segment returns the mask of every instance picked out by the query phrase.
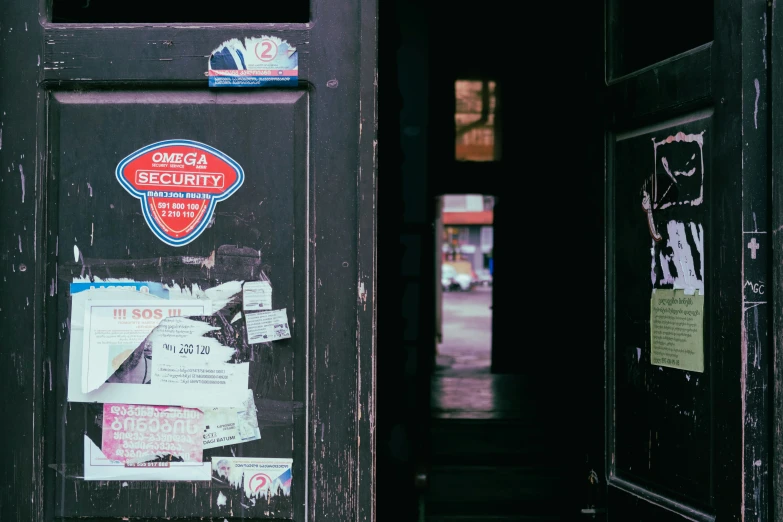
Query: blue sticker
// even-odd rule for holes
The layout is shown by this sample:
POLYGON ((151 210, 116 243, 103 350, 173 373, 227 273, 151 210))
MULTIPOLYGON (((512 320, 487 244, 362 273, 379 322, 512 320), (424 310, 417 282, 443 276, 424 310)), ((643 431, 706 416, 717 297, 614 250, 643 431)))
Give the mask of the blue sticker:
POLYGON ((131 290, 160 297, 166 299, 169 297, 169 290, 160 283, 152 282, 79 282, 70 284, 70 291, 71 295, 85 291, 97 289, 114 289, 131 290))

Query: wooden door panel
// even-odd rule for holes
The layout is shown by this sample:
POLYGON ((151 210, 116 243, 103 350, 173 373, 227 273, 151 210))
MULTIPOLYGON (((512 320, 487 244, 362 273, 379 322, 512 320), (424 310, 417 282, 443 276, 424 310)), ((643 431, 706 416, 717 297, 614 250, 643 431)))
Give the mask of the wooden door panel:
POLYGON ((712 234, 710 177, 711 171, 711 111, 704 111, 656 126, 616 135, 610 181, 614 203, 610 223, 614 253, 611 267, 614 302, 613 338, 610 342, 614 374, 613 401, 613 429, 610 446, 613 475, 696 505, 710 506, 711 500, 713 410, 711 396, 714 391, 710 365, 710 249, 712 234), (692 258, 695 281, 704 283, 707 297, 704 310, 705 372, 699 373, 662 366, 651 360, 650 339, 650 301, 652 288, 671 288, 687 279, 675 261, 678 237, 673 235, 683 231, 682 239, 692 258), (642 210, 643 191, 653 195, 653 177, 657 177, 657 210, 652 214, 656 232, 663 237, 658 241, 651 237, 647 213, 642 210), (678 184, 674 185, 668 172, 677 173, 678 184))
POLYGON ((0 520, 47 520, 88 517, 291 518, 298 520, 370 520, 374 513, 375 200, 377 53, 377 3, 325 0, 308 1, 309 22, 269 24, 242 10, 230 15, 247 18, 237 23, 52 23, 52 2, 9 1, 0 3, 0 62, 4 71, 17 71, 0 79, 0 163, 4 172, 0 194, 0 234, 4 260, 0 282, 0 322, 3 337, 15 339, 0 348, 0 355, 13 362, 3 370, 4 391, 15 398, 4 405, 4 416, 19 425, 8 434, 7 447, 17 463, 3 471, 4 483, 17 485, 0 493, 0 520), (280 284, 275 292, 288 309, 292 340, 270 351, 251 376, 260 423, 268 425, 260 440, 237 445, 232 456, 293 456, 294 515, 237 500, 212 482, 83 481, 81 434, 97 430, 101 404, 67 402, 69 286, 74 277, 144 279, 155 282, 198 280, 208 287, 230 280, 258 278, 258 270, 273 271, 280 284), (245 183, 229 200, 218 202, 208 227, 188 245, 172 247, 156 239, 145 222, 139 201, 123 191, 113 172, 119 160, 148 144, 168 139, 187 139, 213 145, 245 168, 245 183), (285 89, 208 89, 208 55, 227 39, 266 35, 282 38, 298 49, 298 85, 285 89))
MULTIPOLYGON (((764 2, 715 0, 670 13, 681 18, 666 27, 693 26, 713 40, 635 71, 628 71, 626 28, 619 17, 634 4, 618 0, 607 3, 607 98, 610 105, 606 119, 607 315, 607 404, 606 415, 609 520, 740 520, 742 516, 768 520, 768 431, 767 300, 758 292, 770 277, 767 253, 756 255, 760 248, 768 250, 768 134, 767 73, 769 52, 767 6, 764 2), (667 236, 656 242, 652 232, 670 234, 679 230, 694 258, 691 268, 705 293, 703 332, 704 373, 666 367, 650 359, 650 299, 653 288, 667 288, 689 268, 661 270, 675 259, 667 236), (653 196, 652 225, 648 223, 643 203, 644 192, 653 193, 655 176, 664 173, 660 192, 653 196), (690 181, 701 172, 704 190, 697 205, 690 181), (661 161, 663 148, 671 150, 665 166, 661 161)), ((666 29, 660 25, 660 37, 666 40, 666 29)))
MULTIPOLYGON (((102 405, 68 402, 66 394, 70 343, 70 282, 77 278, 107 279, 122 277, 144 281, 174 281, 207 289, 228 281, 257 279, 263 271, 274 286, 274 303, 286 303, 291 324, 306 324, 305 289, 308 271, 305 233, 308 216, 304 196, 307 190, 307 90, 245 92, 167 91, 55 92, 51 94, 49 128, 51 172, 47 213, 52 216, 51 229, 57 231, 57 246, 63 253, 79 252, 79 259, 52 257, 50 266, 57 266, 50 288, 56 296, 56 322, 50 326, 59 334, 50 356, 56 367, 58 428, 56 448, 58 470, 56 510, 60 516, 220 516, 230 503, 235 517, 263 517, 270 509, 269 503, 246 503, 230 488, 216 488, 208 482, 195 482, 185 489, 180 482, 83 481, 78 474, 84 458, 83 439, 86 432, 100 448, 100 436, 94 428, 102 413, 102 405), (214 223, 186 247, 168 247, 151 234, 141 215, 140 201, 129 196, 112 173, 118 160, 163 136, 190 139, 213 146, 241 164, 246 176, 241 190, 216 206, 214 223), (226 504, 215 502, 221 494, 226 504)), ((204 459, 228 456, 294 458, 293 476, 302 476, 305 440, 303 380, 293 377, 307 375, 304 338, 295 326, 291 342, 276 343, 272 350, 250 348, 257 363, 249 375, 263 438, 234 446, 204 450, 204 459)), ((291 517, 296 503, 300 518, 303 492, 293 481, 291 504, 283 500, 270 510, 279 518, 291 517)))

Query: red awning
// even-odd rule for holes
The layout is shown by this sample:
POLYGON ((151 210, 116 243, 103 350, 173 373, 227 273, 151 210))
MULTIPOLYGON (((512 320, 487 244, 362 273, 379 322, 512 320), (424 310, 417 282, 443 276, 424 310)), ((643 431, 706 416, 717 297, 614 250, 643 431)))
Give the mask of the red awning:
POLYGON ((493 225, 493 211, 489 210, 485 211, 450 212, 443 212, 443 225, 493 225))

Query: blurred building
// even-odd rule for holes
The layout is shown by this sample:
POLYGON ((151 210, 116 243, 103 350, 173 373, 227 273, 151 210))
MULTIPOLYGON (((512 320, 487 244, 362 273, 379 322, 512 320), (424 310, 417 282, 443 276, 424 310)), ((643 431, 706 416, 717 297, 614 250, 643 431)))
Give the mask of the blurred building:
POLYGON ((473 270, 485 268, 491 269, 493 250, 493 217, 494 197, 481 195, 445 195, 442 199, 442 234, 441 255, 443 262, 458 261, 469 261, 473 270))

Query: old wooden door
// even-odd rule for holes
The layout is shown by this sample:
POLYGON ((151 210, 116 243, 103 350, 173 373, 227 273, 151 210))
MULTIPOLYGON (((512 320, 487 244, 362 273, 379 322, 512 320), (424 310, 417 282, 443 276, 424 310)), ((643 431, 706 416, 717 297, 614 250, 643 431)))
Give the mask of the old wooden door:
POLYGON ((223 3, 10 0, 0 3, 0 232, 2 247, 0 308, 4 437, 7 461, 0 475, 0 520, 218 519, 367 520, 373 519, 374 253, 376 2, 337 0, 229 4, 223 3))
POLYGON ((608 95, 606 204, 607 234, 607 462, 609 519, 618 521, 741 520, 769 520, 769 344, 768 340, 771 237, 768 199, 769 75, 768 4, 763 1, 704 1, 641 7, 632 2, 614 0, 607 3, 607 69, 608 95))

